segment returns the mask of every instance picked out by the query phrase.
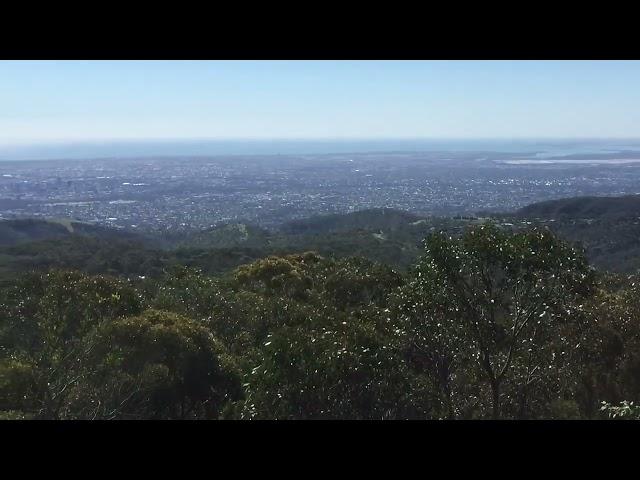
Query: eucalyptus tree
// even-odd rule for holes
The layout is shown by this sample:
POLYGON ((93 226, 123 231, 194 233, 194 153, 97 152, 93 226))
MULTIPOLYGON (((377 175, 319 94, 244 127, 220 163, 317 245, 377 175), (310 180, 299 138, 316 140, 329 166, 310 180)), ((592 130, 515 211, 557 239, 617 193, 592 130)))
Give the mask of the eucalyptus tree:
MULTIPOLYGON (((448 417, 455 415, 453 386, 464 377, 467 384, 475 379, 488 387, 488 401, 492 418, 501 418, 506 410, 512 416, 524 416, 531 391, 537 384, 545 382, 562 370, 562 359, 573 348, 571 336, 565 331, 572 322, 579 321, 581 300, 593 293, 594 274, 583 255, 545 230, 508 233, 493 225, 480 225, 466 230, 462 236, 453 238, 440 233, 429 236, 425 241, 425 252, 414 269, 411 279, 394 300, 396 314, 407 345, 415 355, 424 359, 425 369, 444 394, 448 417)), ((467 404, 483 404, 482 394, 467 391, 467 404)))
POLYGON ((84 418, 129 419, 217 419, 227 403, 240 399, 242 395, 239 370, 234 359, 223 344, 201 323, 179 314, 157 310, 148 310, 139 315, 117 319, 103 328, 95 351, 95 371, 88 379, 83 395, 79 395, 76 409, 84 418))
POLYGON ((51 270, 46 273, 33 273, 20 276, 12 287, 4 291, 0 301, 2 313, 2 330, 0 334, 1 353, 0 364, 6 384, 0 397, 1 404, 17 393, 20 398, 14 400, 10 408, 19 409, 36 418, 55 419, 70 415, 67 407, 72 393, 79 388, 92 373, 93 366, 90 359, 97 342, 99 329, 104 325, 118 318, 139 313, 141 309, 140 297, 133 287, 126 281, 106 276, 90 276, 77 272, 51 270))

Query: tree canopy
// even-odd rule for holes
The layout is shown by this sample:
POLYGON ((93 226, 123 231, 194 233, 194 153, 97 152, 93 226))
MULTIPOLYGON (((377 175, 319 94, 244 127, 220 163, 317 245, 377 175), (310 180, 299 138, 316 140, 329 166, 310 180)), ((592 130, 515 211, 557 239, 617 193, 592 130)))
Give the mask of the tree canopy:
POLYGON ((473 226, 457 236, 437 232, 426 237, 421 257, 408 272, 400 272, 387 265, 360 257, 333 258, 311 252, 268 256, 216 275, 193 266, 164 265, 159 274, 129 277, 92 274, 60 269, 22 274, 0 289, 0 414, 2 418, 97 419, 435 419, 635 418, 640 392, 640 299, 638 278, 597 274, 582 253, 543 229, 514 232, 489 224, 473 226))

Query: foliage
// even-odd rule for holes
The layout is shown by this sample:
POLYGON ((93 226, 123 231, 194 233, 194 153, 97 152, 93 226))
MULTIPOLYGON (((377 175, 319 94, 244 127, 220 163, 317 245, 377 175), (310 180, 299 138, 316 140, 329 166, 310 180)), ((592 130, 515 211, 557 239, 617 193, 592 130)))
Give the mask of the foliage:
MULTIPOLYGON (((545 229, 512 229, 479 222, 460 232, 458 222, 425 239, 422 256, 408 273, 372 259, 393 253, 387 246, 384 255, 368 245, 409 245, 434 226, 424 223, 389 212, 357 216, 363 222, 389 221, 389 228, 375 238, 366 230, 352 236, 337 218, 291 226, 308 232, 289 236, 299 253, 275 254, 274 244, 263 250, 223 249, 138 250, 133 244, 119 256, 116 240, 110 248, 94 239, 71 236, 44 250, 29 242, 10 247, 12 254, 48 258, 43 264, 77 268, 86 271, 52 270, 9 274, 11 280, 0 287, 0 418, 78 419, 352 419, 601 418, 606 415, 632 419, 640 396, 640 283, 636 278, 599 274, 590 268, 583 254, 545 229), (350 235, 355 248, 342 250, 332 241, 350 235), (301 249, 316 240, 325 244, 320 254, 301 249), (366 257, 348 255, 359 249, 368 249, 366 257), (86 272, 117 272, 117 277, 86 272)), ((226 229, 221 241, 240 231, 226 229)))
POLYGON ((395 300, 397 314, 405 332, 407 349, 410 355, 421 358, 422 365, 443 393, 448 417, 477 406, 482 411, 491 411, 491 418, 500 418, 504 415, 526 417, 535 387, 541 383, 562 394, 563 384, 552 385, 558 373, 565 367, 563 358, 573 346, 565 334, 580 317, 580 301, 590 295, 593 288, 593 273, 581 255, 546 231, 508 234, 489 224, 468 230, 461 238, 454 239, 439 233, 428 237, 425 243, 425 254, 414 271, 413 279, 395 300), (484 392, 480 390, 456 392, 456 380, 462 370, 464 379, 477 379, 487 387, 484 392), (465 397, 456 408, 454 397, 465 397))
POLYGON ((600 401, 611 403, 618 403, 625 400, 640 400, 640 284, 634 275, 621 280, 622 285, 618 285, 612 290, 601 288, 588 304, 588 312, 591 318, 592 327, 585 339, 585 354, 582 362, 583 366, 580 376, 580 388, 576 396, 588 418, 598 417, 597 407, 600 401))
POLYGON ((406 400, 410 387, 404 375, 402 362, 384 342, 384 338, 375 327, 362 319, 342 321, 344 317, 333 317, 322 311, 309 317, 306 324, 298 326, 285 326, 269 334, 255 365, 246 377, 248 393, 241 418, 312 419, 376 419, 401 418, 407 409, 406 400))
POLYGON ((97 366, 91 378, 88 394, 77 398, 87 416, 94 418, 155 418, 178 419, 197 418, 216 419, 227 401, 240 399, 241 395, 240 379, 236 364, 224 347, 206 328, 189 318, 172 313, 155 310, 149 310, 137 316, 118 319, 106 327, 96 348, 97 366))
MULTIPOLYGON (((104 323, 125 315, 140 312, 140 298, 136 291, 124 281, 102 276, 90 277, 77 272, 53 271, 45 274, 30 274, 23 277, 12 287, 3 292, 2 305, 4 316, 0 339, 4 358, 2 367, 5 384, 3 390, 17 392, 29 392, 22 395, 26 400, 24 409, 41 418, 60 418, 66 415, 67 400, 74 387, 86 377, 91 367, 89 358, 94 347, 98 331, 104 323)), ((11 402, 3 394, 3 399, 15 406, 15 394, 11 402)))
POLYGON ((612 419, 640 420, 640 406, 634 404, 634 402, 625 401, 621 402, 619 406, 613 405, 606 402, 602 402, 601 411, 612 419))

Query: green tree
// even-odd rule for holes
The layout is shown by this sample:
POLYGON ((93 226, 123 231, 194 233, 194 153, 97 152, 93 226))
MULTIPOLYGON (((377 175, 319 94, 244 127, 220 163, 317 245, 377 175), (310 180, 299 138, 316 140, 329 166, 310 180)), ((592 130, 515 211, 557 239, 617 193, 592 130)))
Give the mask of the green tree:
MULTIPOLYGON (((413 278, 395 299, 406 345, 417 356, 422 356, 430 376, 443 391, 448 416, 454 415, 451 386, 461 367, 473 367, 473 372, 465 374, 489 386, 488 401, 492 418, 500 418, 506 413, 524 417, 533 388, 560 368, 562 358, 574 345, 564 333, 564 327, 576 320, 576 313, 583 299, 593 292, 593 272, 582 255, 547 231, 539 230, 509 234, 490 224, 467 230, 459 239, 436 233, 425 240, 425 253, 414 270, 413 278)), ((480 395, 475 402, 481 405, 485 401, 480 395)))
POLYGON ((148 284, 146 295, 152 308, 183 314, 192 318, 205 318, 209 316, 214 308, 219 302, 223 301, 219 279, 211 276, 205 275, 198 269, 181 266, 174 266, 166 271, 164 275, 156 280, 151 280, 148 284))
MULTIPOLYGON (((56 419, 68 416, 68 402, 72 393, 91 373, 93 366, 89 359, 97 341, 97 333, 102 326, 117 318, 138 313, 140 309, 140 297, 128 282, 105 276, 88 276, 79 272, 51 271, 44 274, 35 273, 21 276, 11 288, 3 292, 2 309, 4 313, 3 326, 0 335, 2 353, 3 391, 24 392, 21 409, 37 418, 56 419)), ((14 397, 13 406, 18 408, 14 397)), ((2 399, 8 398, 3 392, 2 399)))
POLYGON ((636 275, 617 280, 614 284, 602 284, 596 296, 587 304, 592 327, 584 340, 583 368, 578 376, 581 383, 577 398, 587 418, 598 417, 600 404, 604 401, 610 404, 616 404, 622 401, 640 401, 640 284, 636 275))
POLYGON ((410 404, 410 387, 402 361, 387 343, 385 332, 375 324, 371 312, 361 315, 340 315, 331 308, 307 310, 305 323, 298 325, 287 325, 277 329, 268 335, 250 371, 245 375, 248 394, 242 414, 243 418, 312 419, 379 419, 402 418, 413 415, 410 404))
POLYGON ((95 352, 97 368, 89 380, 90 388, 84 390, 90 394, 79 397, 77 409, 84 417, 95 418, 216 419, 226 403, 241 398, 242 390, 239 371, 234 360, 223 345, 204 326, 193 320, 174 313, 148 309, 140 315, 115 320, 103 329, 95 352))
POLYGON ((313 287, 313 281, 309 271, 323 259, 315 253, 308 252, 307 253, 282 257, 272 256, 237 268, 234 275, 236 283, 245 289, 270 295, 279 294, 302 300, 307 299, 309 292, 313 287))
POLYGON ((345 258, 332 264, 326 273, 326 280, 324 284, 324 290, 329 300, 340 310, 345 310, 351 308, 358 308, 364 305, 374 304, 381 307, 386 306, 388 294, 403 283, 402 276, 389 267, 358 257, 345 258))
MULTIPOLYGON (((282 257, 271 257, 240 268, 235 273, 235 291, 232 301, 219 306, 213 317, 214 323, 228 324, 228 319, 241 319, 242 327, 235 330, 249 336, 242 339, 243 363, 247 396, 239 411, 241 418, 378 418, 402 418, 411 415, 409 398, 411 391, 402 362, 389 342, 389 323, 380 309, 386 305, 387 292, 401 284, 401 277, 391 269, 363 259, 325 260, 312 253, 282 257)), ((240 336, 229 343, 240 341, 240 336)))
POLYGON ((634 402, 623 401, 618 405, 612 405, 606 402, 603 402, 600 411, 612 419, 636 420, 640 420, 640 406, 634 404, 634 402))

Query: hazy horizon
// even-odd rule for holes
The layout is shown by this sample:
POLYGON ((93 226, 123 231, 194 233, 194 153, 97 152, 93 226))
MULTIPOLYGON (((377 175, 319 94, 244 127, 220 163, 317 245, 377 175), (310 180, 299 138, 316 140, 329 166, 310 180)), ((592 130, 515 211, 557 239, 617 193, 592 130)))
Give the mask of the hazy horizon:
POLYGON ((303 139, 297 138, 249 139, 154 139, 66 142, 44 142, 7 145, 0 145, 0 161, 85 159, 178 156, 285 155, 307 155, 400 152, 468 151, 562 155, 581 153, 598 153, 640 149, 640 139, 636 138, 436 138, 333 138, 303 139))

